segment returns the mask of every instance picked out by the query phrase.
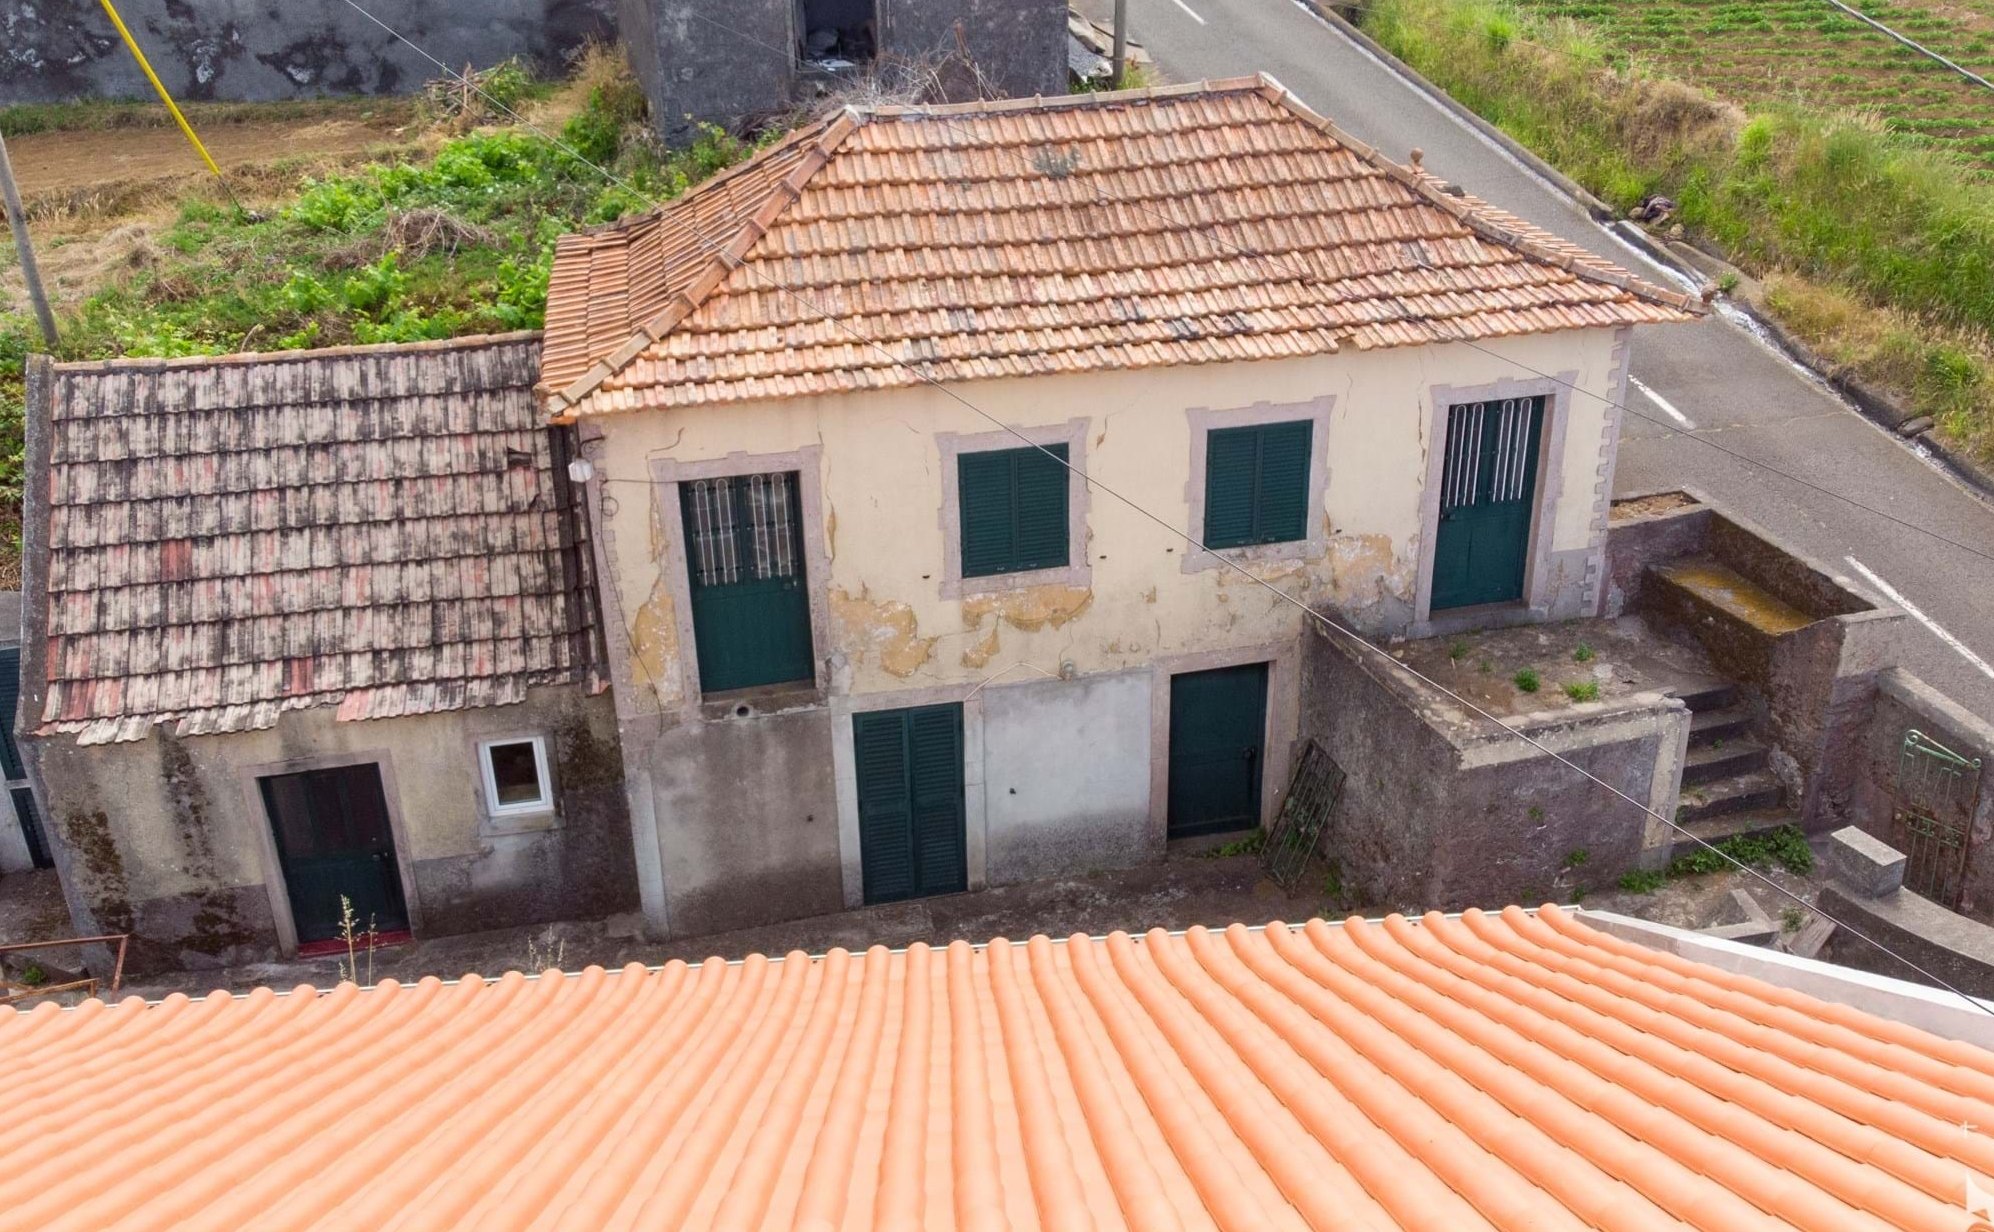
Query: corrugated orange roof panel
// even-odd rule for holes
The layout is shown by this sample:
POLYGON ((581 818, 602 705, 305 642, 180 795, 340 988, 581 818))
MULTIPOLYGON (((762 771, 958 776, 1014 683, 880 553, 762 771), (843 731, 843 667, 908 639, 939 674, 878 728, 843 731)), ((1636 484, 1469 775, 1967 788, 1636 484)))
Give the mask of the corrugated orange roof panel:
POLYGON ((0 1051, 13 1075, 0 1149, 49 1183, 20 1184, 0 1208, 0 1229, 207 1228, 307 1229, 1281 1229, 1967 1229, 1966 1178, 1994 1175, 1994 1054, 1607 936, 1553 907, 1536 914, 1501 914, 1148 935, 790 958, 441 984, 124 1003, 0 1016, 0 1051))
POLYGON ((1312 354, 1566 328, 1687 320, 1701 310, 1696 297, 1651 286, 1609 263, 1354 140, 1263 77, 1141 91, 918 108, 850 109, 806 126, 752 160, 648 215, 559 242, 549 293, 543 391, 558 416, 697 404, 1085 368, 1122 368, 1312 354))

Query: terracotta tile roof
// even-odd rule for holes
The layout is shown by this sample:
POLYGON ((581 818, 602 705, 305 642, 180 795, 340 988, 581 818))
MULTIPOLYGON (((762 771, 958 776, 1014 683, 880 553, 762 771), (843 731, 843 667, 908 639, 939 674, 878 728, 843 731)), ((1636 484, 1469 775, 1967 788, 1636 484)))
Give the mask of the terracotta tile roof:
POLYGON ((1172 935, 831 955, 541 978, 254 995, 0 1014, 0 1053, 11 1079, 3 1148, 59 1183, 19 1187, 0 1209, 0 1229, 211 1228, 304 1229, 1121 1229, 1966 1229, 1965 1178, 1994 1174, 1994 1053, 1605 936, 1553 907, 1534 917, 1513 908, 1503 914, 1172 935))
POLYGON ((49 380, 45 471, 34 480, 45 536, 46 617, 39 634, 48 681, 38 730, 73 733, 84 743, 141 738, 153 723, 174 722, 183 735, 269 727, 285 709, 337 705, 340 719, 360 719, 520 701, 529 685, 576 679, 588 656, 586 588, 566 578, 549 430, 530 389, 537 374, 538 335, 525 334, 443 343, 244 356, 55 365, 49 380))
POLYGON ((727 175, 642 218, 560 240, 549 293, 547 361, 541 384, 557 416, 910 385, 922 374, 952 380, 1279 357, 1580 327, 1687 320, 1701 309, 1696 297, 1654 287, 1417 169, 1396 165, 1309 111, 1265 77, 1144 91, 937 107, 848 110, 809 126, 727 175))

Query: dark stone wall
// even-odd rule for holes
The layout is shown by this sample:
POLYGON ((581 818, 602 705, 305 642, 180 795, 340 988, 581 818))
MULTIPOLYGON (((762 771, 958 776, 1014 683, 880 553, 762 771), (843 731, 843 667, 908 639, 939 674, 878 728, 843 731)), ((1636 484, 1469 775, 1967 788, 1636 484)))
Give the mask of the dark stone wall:
MULTIPOLYGON (((118 11, 175 99, 260 101, 331 94, 405 93, 442 74, 435 65, 340 0, 307 3, 253 0, 123 0, 118 11)), ((615 0, 360 0, 371 13, 454 70, 468 64, 481 68, 518 55, 547 72, 560 71, 568 55, 588 40, 616 38, 615 0)), ((100 97, 151 97, 150 87, 96 0, 0 0, 0 105, 100 97)))
MULTIPOLYGON (((1349 908, 1416 911, 1569 901, 1585 888, 1606 886, 1643 860, 1648 818, 1642 810, 1517 740, 1496 736, 1455 741, 1444 734, 1445 718, 1434 719, 1381 676, 1384 667, 1319 632, 1305 641, 1300 737, 1314 740, 1348 773, 1341 800, 1324 835, 1322 851, 1335 865, 1349 908)), ((1578 718, 1534 727, 1531 733, 1561 749, 1566 757, 1637 800, 1651 800, 1659 759, 1687 723, 1686 711, 1661 705, 1612 720, 1619 735, 1584 733, 1593 721, 1578 718)))
MULTIPOLYGON (((706 0, 620 0, 620 23, 631 60, 651 105, 654 123, 669 137, 682 139, 697 121, 736 127, 791 109, 806 92, 795 60, 801 16, 796 0, 732 0, 721 6, 706 0)), ((880 59, 936 63, 945 96, 952 101, 974 99, 983 91, 1002 97, 1064 94, 1067 85, 1065 0, 877 0, 880 59)))

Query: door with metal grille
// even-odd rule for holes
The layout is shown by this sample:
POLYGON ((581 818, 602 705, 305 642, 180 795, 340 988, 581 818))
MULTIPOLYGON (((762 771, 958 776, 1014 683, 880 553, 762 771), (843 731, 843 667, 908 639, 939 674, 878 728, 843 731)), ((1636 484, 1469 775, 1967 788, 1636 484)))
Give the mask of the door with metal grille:
POLYGON ((687 481, 680 484, 695 639, 702 692, 711 693, 762 685, 814 680, 814 662, 797 473, 777 472, 687 481))
POLYGON ((1906 855, 1904 887, 1954 911, 1960 906, 1969 851, 1971 819, 1977 802, 1982 765, 1980 759, 1966 758, 1917 729, 1908 730, 1901 744, 1892 815, 1892 844, 1906 855))
POLYGON ((966 890, 966 832, 961 704, 861 713, 852 718, 859 813, 861 866, 865 903, 879 903, 966 890))
POLYGON ((1431 607, 1435 610, 1483 604, 1514 602, 1523 597, 1546 399, 1537 397, 1459 404, 1449 408, 1433 574, 1431 607))

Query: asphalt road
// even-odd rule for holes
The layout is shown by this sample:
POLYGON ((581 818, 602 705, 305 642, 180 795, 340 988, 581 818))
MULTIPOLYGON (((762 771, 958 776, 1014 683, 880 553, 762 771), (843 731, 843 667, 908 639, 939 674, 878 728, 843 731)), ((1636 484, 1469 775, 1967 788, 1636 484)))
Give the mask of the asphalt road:
MULTIPOLYGON (((1850 499, 1994 555, 1994 507, 1919 458, 1738 325, 1715 316, 1699 324, 1643 328, 1635 339, 1629 408, 1659 423, 1628 415, 1615 479, 1620 494, 1680 485, 1696 487, 1875 595, 1877 578, 1924 614, 1930 624, 1913 621, 1902 652, 1902 664, 1985 718, 1994 718, 1994 563, 1847 503, 1850 499), (1819 491, 1720 453, 1707 440, 1821 486, 1819 491), (1643 387, 1694 424, 1688 432, 1643 387)), ((1419 146, 1429 170, 1545 228, 1658 281, 1670 276, 1598 225, 1575 203, 1294 0, 1130 0, 1132 36, 1147 47, 1172 82, 1269 72, 1315 111, 1400 160, 1419 146)), ((1085 8, 1108 10, 1107 0, 1089 0, 1085 8)))

